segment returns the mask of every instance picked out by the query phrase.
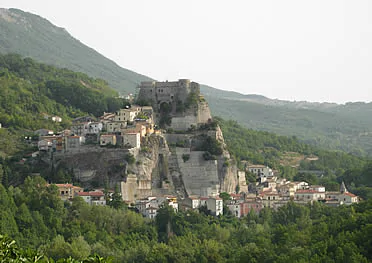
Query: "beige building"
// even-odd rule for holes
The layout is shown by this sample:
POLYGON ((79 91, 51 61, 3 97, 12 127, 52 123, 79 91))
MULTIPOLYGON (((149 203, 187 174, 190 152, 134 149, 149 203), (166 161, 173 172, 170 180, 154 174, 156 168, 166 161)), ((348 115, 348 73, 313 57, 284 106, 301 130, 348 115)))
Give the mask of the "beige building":
POLYGON ((59 193, 60 197, 63 201, 67 201, 79 195, 77 194, 83 191, 83 189, 82 188, 77 186, 73 186, 73 184, 55 184, 58 188, 59 193))
POLYGON ((137 123, 133 126, 129 126, 126 128, 121 130, 122 135, 123 134, 130 133, 139 133, 141 138, 145 136, 146 136, 147 130, 146 126, 141 124, 142 123, 137 123))
POLYGON ((121 130, 126 128, 127 126, 127 122, 110 121, 107 121, 105 125, 106 131, 109 133, 114 133, 121 132, 121 130))
POLYGON ((137 114, 139 113, 140 109, 141 108, 133 107, 135 108, 125 109, 121 109, 115 113, 114 121, 119 122, 133 122, 137 114))
POLYGON ((306 203, 320 200, 324 200, 326 196, 325 197, 325 192, 320 192, 315 190, 305 189, 300 189, 301 190, 297 190, 295 193, 294 201, 302 203, 302 202, 306 203))

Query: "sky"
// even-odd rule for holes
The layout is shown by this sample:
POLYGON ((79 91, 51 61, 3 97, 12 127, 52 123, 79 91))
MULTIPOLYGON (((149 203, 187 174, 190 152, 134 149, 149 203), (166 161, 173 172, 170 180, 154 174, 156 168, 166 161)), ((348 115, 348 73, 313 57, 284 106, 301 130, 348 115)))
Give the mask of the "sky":
POLYGON ((321 102, 332 102, 343 103, 351 101, 372 102, 372 1, 368 0, 351 1, 347 0, 234 0, 230 1, 212 0, 135 0, 111 0, 107 1, 87 0, 67 0, 61 1, 39 0, 1 0, 0 7, 9 8, 16 8, 42 16, 58 26, 64 28, 73 36, 123 67, 148 76, 160 81, 187 78, 219 89, 236 91, 245 94, 259 94, 274 99, 321 102))

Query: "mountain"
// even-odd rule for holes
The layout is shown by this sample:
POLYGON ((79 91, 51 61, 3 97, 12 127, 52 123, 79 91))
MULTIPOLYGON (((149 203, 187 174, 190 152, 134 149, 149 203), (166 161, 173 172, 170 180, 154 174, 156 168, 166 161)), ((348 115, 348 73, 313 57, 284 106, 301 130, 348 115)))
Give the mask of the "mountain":
MULTIPOLYGON (((236 120, 241 124, 252 129, 274 132, 281 135, 294 136, 307 143, 321 146, 325 148, 342 150, 359 155, 372 155, 372 121, 370 117, 372 112, 372 103, 349 103, 342 105, 331 103, 314 103, 303 101, 293 101, 275 100, 259 95, 246 95, 235 92, 216 89, 205 85, 201 85, 201 91, 209 103, 213 115, 236 120)), ((123 68, 82 43, 71 36, 65 29, 55 26, 45 19, 33 14, 14 9, 0 9, 0 53, 18 53, 24 56, 28 56, 42 62, 86 73, 90 76, 106 80, 110 86, 122 93, 133 93, 137 84, 150 78, 123 68)))
POLYGON ((372 152, 372 118, 370 118, 372 111, 372 103, 357 102, 353 103, 347 103, 343 105, 332 103, 313 103, 304 101, 294 102, 270 99, 259 95, 245 95, 234 92, 226 92, 203 85, 201 90, 208 102, 212 111, 213 115, 222 117, 226 119, 233 119, 245 126, 252 129, 271 132, 282 135, 291 136, 295 136, 304 142, 314 145, 320 146, 326 149, 334 149, 341 150, 358 155, 371 156, 372 152))
POLYGON ((121 92, 134 92, 136 86, 140 81, 150 80, 150 78, 126 69, 122 68, 112 61, 108 59, 71 36, 65 29, 56 26, 52 24, 47 20, 39 16, 16 9, 8 9, 0 8, 0 53, 17 53, 27 57, 31 57, 44 63, 56 65, 63 68, 68 68, 72 70, 82 72, 96 78, 100 78, 106 80, 112 87, 121 92))

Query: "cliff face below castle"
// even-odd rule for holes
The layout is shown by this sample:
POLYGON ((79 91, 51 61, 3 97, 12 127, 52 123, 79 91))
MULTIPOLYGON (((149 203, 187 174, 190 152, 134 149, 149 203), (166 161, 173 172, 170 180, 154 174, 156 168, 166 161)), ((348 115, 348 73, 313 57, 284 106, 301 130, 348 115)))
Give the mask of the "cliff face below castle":
POLYGON ((191 195, 214 196, 222 192, 234 193, 239 183, 238 171, 228 152, 225 148, 221 131, 217 125, 216 130, 197 130, 183 133, 158 135, 152 135, 142 139, 141 150, 133 150, 102 148, 97 146, 88 146, 79 151, 53 155, 53 162, 56 169, 64 167, 74 173, 76 180, 80 181, 84 187, 101 187, 108 186, 112 188, 116 185, 120 185, 123 200, 133 202, 138 199, 154 195, 162 195, 166 194, 184 197, 191 195), (222 147, 222 153, 217 156, 209 156, 205 148, 207 138, 222 147), (134 160, 128 161, 128 155, 134 156, 134 160))

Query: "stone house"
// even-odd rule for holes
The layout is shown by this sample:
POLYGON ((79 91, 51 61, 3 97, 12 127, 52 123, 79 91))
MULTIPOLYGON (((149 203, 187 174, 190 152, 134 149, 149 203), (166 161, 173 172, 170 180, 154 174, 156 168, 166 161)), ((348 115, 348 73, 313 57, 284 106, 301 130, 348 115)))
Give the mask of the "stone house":
POLYGON ((136 132, 138 133, 126 133, 122 134, 123 144, 124 147, 136 148, 139 149, 141 144, 141 140, 140 133, 136 132))
POLYGON ((55 184, 58 188, 59 193, 60 197, 63 201, 67 201, 79 195, 77 194, 83 191, 83 190, 81 187, 75 186, 72 184, 55 184))
POLYGON ((47 151, 51 150, 53 144, 51 140, 47 139, 43 139, 38 142, 38 147, 39 151, 47 151))
POLYGON ((81 145, 85 142, 85 138, 82 136, 73 135, 71 136, 66 136, 65 139, 66 140, 65 145, 66 149, 65 150, 67 151, 80 149, 81 145))
POLYGON ((132 126, 128 126, 124 129, 121 130, 122 135, 123 134, 130 133, 139 133, 141 138, 145 137, 146 135, 147 130, 146 126, 141 124, 142 123, 136 123, 136 124, 132 126))
POLYGON ((117 122, 133 122, 137 114, 139 113, 140 109, 136 107, 132 108, 126 109, 121 109, 115 113, 114 121, 117 122))
POLYGON ((241 206, 242 202, 237 201, 233 201, 231 202, 230 202, 226 205, 231 212, 234 216, 240 218, 242 215, 242 208, 241 206))
POLYGON ((248 200, 242 203, 241 204, 241 216, 247 216, 250 212, 252 209, 257 215, 262 210, 264 206, 262 202, 260 200, 256 199, 254 200, 248 200))
POLYGON ((100 144, 101 146, 112 145, 116 145, 117 143, 116 139, 116 135, 112 134, 102 134, 100 137, 100 144))
POLYGON ((282 196, 276 191, 272 191, 268 190, 270 191, 265 191, 260 193, 259 197, 261 198, 262 203, 264 207, 275 208, 275 203, 282 201, 282 196))
POLYGON ((193 209, 198 209, 200 206, 200 198, 195 196, 191 196, 184 198, 182 201, 182 206, 184 210, 193 209))

